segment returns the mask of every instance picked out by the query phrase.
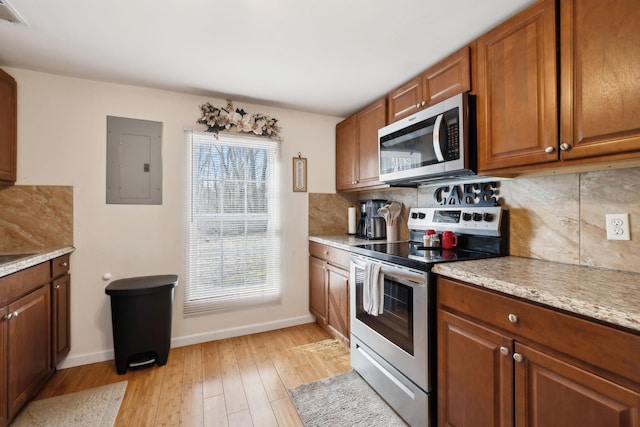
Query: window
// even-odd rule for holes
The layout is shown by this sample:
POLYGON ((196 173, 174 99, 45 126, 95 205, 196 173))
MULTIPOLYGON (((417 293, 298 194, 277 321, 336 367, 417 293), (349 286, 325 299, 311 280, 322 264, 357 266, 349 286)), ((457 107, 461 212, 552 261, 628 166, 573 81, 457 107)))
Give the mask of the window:
POLYGON ((279 172, 279 144, 268 139, 245 136, 226 136, 188 131, 186 135, 189 177, 187 269, 184 297, 184 315, 194 314, 209 311, 276 302, 280 299, 280 275, 279 172))

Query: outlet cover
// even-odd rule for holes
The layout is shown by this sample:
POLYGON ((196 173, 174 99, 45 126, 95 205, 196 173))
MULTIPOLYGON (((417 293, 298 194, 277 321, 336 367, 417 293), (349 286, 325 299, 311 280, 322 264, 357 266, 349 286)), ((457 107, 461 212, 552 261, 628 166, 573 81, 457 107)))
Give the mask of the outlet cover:
POLYGON ((624 214, 606 214, 606 220, 607 240, 630 240, 629 216, 628 212, 624 214))

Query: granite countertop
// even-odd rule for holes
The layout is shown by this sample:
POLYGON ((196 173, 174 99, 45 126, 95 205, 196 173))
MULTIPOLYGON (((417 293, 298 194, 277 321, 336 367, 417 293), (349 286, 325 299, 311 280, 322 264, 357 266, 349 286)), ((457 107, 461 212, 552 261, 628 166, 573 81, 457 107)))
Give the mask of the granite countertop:
POLYGON ((560 309, 640 332, 640 274, 613 270, 602 269, 510 256, 476 261, 467 261, 436 264, 432 271, 441 275, 552 307, 560 309))
MULTIPOLYGON (((434 273, 513 296, 605 322, 615 326, 619 326, 640 333, 640 274, 636 273, 574 265, 512 256, 472 261, 463 261, 435 264, 432 270, 434 273)), ((335 236, 310 236, 309 240, 347 250, 351 246, 371 242, 367 240, 345 235, 335 236)))
MULTIPOLYGON (((57 257, 73 252, 75 248, 71 246, 66 247, 52 248, 32 250, 25 250, 17 252, 19 253, 30 254, 18 260, 0 264, 0 278, 16 272, 30 267, 50 260, 57 257)), ((4 255, 1 252, 0 255, 4 255)))
MULTIPOLYGON (((343 234, 341 235, 310 236, 309 236, 307 240, 327 245, 341 249, 349 251, 351 246, 376 242, 376 240, 369 240, 357 237, 354 235, 343 234)), ((382 241, 386 242, 386 240, 382 240, 382 241)))

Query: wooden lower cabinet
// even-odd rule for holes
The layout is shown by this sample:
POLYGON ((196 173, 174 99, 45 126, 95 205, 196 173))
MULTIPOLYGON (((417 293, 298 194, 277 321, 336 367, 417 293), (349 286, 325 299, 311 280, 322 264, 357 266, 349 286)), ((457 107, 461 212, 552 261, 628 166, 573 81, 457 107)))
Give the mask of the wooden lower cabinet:
POLYGON ((512 340, 497 332, 479 325, 443 310, 438 310, 438 426, 485 426, 504 427, 513 426, 513 366, 511 359, 502 355, 499 348, 512 346, 512 340))
POLYGON ((485 426, 506 427, 640 427, 640 384, 636 351, 640 346, 640 336, 590 322, 458 282, 438 277, 438 425, 453 427, 485 426), (566 353, 561 352, 555 343, 567 342, 566 353), (589 363, 600 359, 604 360, 600 365, 589 363), (572 336, 564 336, 566 330, 572 330, 572 336), (598 341, 599 336, 608 337, 598 341))
POLYGON ((0 307, 0 330, 0 344, 3 346, 0 349, 0 426, 6 426, 9 420, 8 417, 7 394, 7 353, 6 348, 8 329, 8 322, 5 321, 6 317, 9 312, 9 308, 5 306, 6 307, 0 307))
POLYGON ((52 362, 54 367, 58 365, 63 358, 70 352, 70 288, 71 284, 70 275, 67 274, 53 281, 51 285, 52 299, 52 362))
POLYGON ((350 332, 349 325, 349 271, 331 265, 327 265, 328 304, 328 326, 348 341, 350 332))
POLYGON ((50 290, 48 284, 12 303, 8 308, 11 318, 4 317, 7 325, 7 346, 8 414, 10 419, 17 414, 24 404, 34 397, 52 372, 51 357, 51 339, 50 290))
POLYGON ((350 334, 349 313, 349 252, 347 251, 310 241, 309 248, 310 253, 309 262, 309 304, 310 312, 315 315, 318 323, 325 328, 334 336, 348 343, 350 334))
POLYGON ((311 256, 309 259, 309 295, 310 293, 309 304, 310 312, 315 315, 318 323, 322 325, 326 325, 328 316, 327 315, 327 282, 325 276, 325 262, 321 259, 311 256))
POLYGON ((622 386, 576 366, 559 358, 516 342, 514 355, 523 361, 515 363, 515 390, 516 426, 541 427, 584 427, 623 426, 628 427, 640 425, 640 393, 622 386))
POLYGON ((69 254, 45 262, 0 278, 0 427, 5 427, 29 401, 33 399, 53 373, 57 364, 67 355, 70 349, 70 295, 69 254))

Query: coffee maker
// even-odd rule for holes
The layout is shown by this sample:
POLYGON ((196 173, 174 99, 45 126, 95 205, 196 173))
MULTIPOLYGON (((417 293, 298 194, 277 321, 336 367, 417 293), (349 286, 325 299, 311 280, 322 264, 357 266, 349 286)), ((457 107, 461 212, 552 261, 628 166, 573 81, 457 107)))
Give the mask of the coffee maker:
POLYGON ((388 200, 380 199, 359 200, 359 207, 360 217, 357 228, 357 237, 373 240, 386 238, 386 221, 378 213, 378 209, 386 205, 388 200))

